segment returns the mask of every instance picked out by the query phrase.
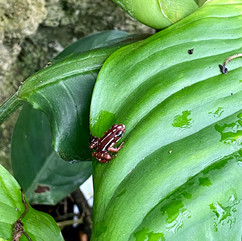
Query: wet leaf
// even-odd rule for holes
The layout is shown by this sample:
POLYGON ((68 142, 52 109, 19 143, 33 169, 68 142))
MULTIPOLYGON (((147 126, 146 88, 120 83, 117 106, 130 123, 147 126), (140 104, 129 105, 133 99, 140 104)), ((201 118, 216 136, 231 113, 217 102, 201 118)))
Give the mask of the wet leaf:
POLYGON ((242 0, 210 0, 201 9, 178 23, 142 41, 120 49, 112 55, 102 68, 96 83, 91 105, 91 131, 93 135, 99 137, 114 124, 126 124, 126 131, 120 142, 124 142, 124 146, 110 163, 102 164, 94 160, 94 228, 92 241, 103 240, 135 241, 156 240, 240 240, 242 233, 242 187, 240 183, 242 172, 242 154, 241 150, 242 130, 242 58, 235 59, 228 64, 229 74, 222 74, 218 65, 223 63, 228 57, 242 52, 242 0), (194 48, 193 55, 187 52, 194 48))

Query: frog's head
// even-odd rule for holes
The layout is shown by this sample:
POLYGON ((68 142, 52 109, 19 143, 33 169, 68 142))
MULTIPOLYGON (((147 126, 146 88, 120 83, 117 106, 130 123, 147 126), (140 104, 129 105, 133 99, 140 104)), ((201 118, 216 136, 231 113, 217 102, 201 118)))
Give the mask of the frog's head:
POLYGON ((121 124, 116 124, 112 126, 112 129, 115 134, 115 138, 116 138, 120 139, 124 133, 125 131, 125 125, 121 124))

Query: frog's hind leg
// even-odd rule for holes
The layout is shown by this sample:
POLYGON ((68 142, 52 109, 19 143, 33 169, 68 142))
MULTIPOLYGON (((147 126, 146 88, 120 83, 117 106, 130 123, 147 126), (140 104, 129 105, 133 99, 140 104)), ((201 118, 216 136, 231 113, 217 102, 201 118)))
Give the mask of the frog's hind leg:
POLYGON ((119 147, 113 147, 112 144, 109 148, 108 146, 108 151, 116 153, 117 152, 122 148, 124 143, 122 142, 119 147))

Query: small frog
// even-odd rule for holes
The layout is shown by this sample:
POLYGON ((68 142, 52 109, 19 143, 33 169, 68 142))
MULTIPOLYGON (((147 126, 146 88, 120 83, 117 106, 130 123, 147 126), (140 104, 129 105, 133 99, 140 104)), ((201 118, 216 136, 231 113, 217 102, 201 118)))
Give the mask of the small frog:
POLYGON ((116 144, 120 139, 124 133, 125 131, 125 125, 121 124, 120 125, 116 124, 114 124, 109 130, 105 132, 104 136, 100 138, 93 137, 92 141, 91 139, 90 149, 95 149, 96 151, 92 153, 92 156, 96 158, 100 163, 107 163, 113 158, 117 155, 111 156, 109 152, 116 153, 123 147, 123 143, 118 147, 114 147, 116 144))

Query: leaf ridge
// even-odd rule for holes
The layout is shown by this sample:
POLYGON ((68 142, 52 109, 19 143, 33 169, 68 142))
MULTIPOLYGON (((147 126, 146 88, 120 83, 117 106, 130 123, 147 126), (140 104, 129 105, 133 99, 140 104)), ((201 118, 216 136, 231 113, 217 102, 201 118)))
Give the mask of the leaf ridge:
MULTIPOLYGON (((199 133, 208 128, 210 128, 214 126, 217 122, 223 121, 228 118, 232 117, 233 115, 237 115, 241 113, 241 110, 239 110, 235 113, 230 113, 229 115, 225 116, 217 121, 212 123, 209 125, 207 125, 201 129, 197 130, 197 131, 190 134, 181 138, 176 140, 172 140, 172 142, 167 142, 165 145, 164 143, 159 147, 151 152, 147 155, 143 157, 143 159, 136 163, 136 165, 132 167, 132 171, 133 171, 139 166, 137 165, 143 164, 141 163, 146 161, 144 160, 148 157, 152 156, 153 154, 161 149, 165 148, 170 146, 171 143, 176 143, 182 141, 183 141, 188 138, 199 133)), ((109 201, 106 206, 106 210, 110 204, 111 205, 112 198, 114 198, 116 194, 115 192, 118 190, 121 185, 123 185, 123 182, 125 182, 125 179, 129 176, 129 172, 127 175, 125 175, 123 179, 119 179, 120 181, 118 185, 113 192, 113 193, 110 197, 109 201)), ((230 155, 234 154, 232 153, 228 154, 230 155)), ((237 151, 237 150, 233 152, 236 153, 237 151)), ((207 166, 203 167, 206 168, 207 168, 207 166)), ((210 165, 213 164, 212 162, 210 165)), ((103 183, 105 182, 100 181, 103 183)), ((241 92, 242 94, 242 91, 240 91, 241 92)), ((216 160, 217 162, 217 159, 216 160)))
MULTIPOLYGON (((179 61, 174 64, 170 65, 169 66, 164 68, 161 64, 160 68, 155 69, 153 73, 152 71, 149 76, 144 76, 145 81, 141 82, 141 80, 139 77, 139 85, 135 85, 135 84, 130 88, 129 89, 128 94, 126 91, 125 96, 131 97, 140 85, 146 82, 148 83, 149 82, 149 78, 151 78, 155 75, 160 74, 164 71, 166 71, 179 65, 188 64, 194 61, 208 60, 213 58, 216 56, 219 60, 219 56, 224 57, 223 55, 228 55, 236 51, 241 51, 241 46, 238 50, 238 48, 227 51, 227 50, 220 52, 221 51, 219 48, 219 53, 214 54, 212 55, 208 55, 194 59, 191 59, 187 61, 184 61, 184 59, 179 59, 179 61)), ((146 63, 148 58, 152 58, 153 57, 157 54, 161 54, 163 50, 164 51, 170 48, 172 48, 180 46, 180 44, 177 44, 173 45, 158 51, 156 51, 147 57, 144 58, 140 60, 133 65, 129 65, 129 68, 126 68, 125 72, 130 74, 131 69, 135 69, 135 66, 142 65, 143 62, 146 63)), ((124 108, 125 102, 120 102, 119 106, 118 107, 118 111, 114 111, 119 113, 119 109, 120 109, 124 108)), ((241 37, 237 38, 226 38, 222 40, 236 40, 236 41, 241 39, 241 37)), ((181 43, 181 45, 188 45, 193 42, 189 42, 187 43, 181 43)), ((217 41, 218 39, 216 38, 214 39, 210 39, 206 42, 210 41, 217 41)), ((123 58, 127 59, 127 55, 124 55, 123 58)), ((201 41, 197 41, 198 44, 201 41)), ((120 51, 117 51, 117 55, 118 53, 120 51)), ((162 63, 166 61, 164 59, 164 61, 162 63)), ((121 83, 124 84, 124 82, 121 83)), ((205 41, 206 41, 206 40, 202 40, 205 41)), ((101 78, 103 77, 98 77, 101 78)))
MULTIPOLYGON (((173 88, 174 92, 167 96, 165 96, 158 102, 156 101, 152 108, 148 110, 148 112, 142 114, 140 120, 134 125, 136 126, 141 120, 146 118, 154 109, 158 108, 160 104, 161 104, 165 101, 184 90, 185 89, 190 88, 205 81, 212 80, 217 77, 221 75, 221 73, 217 73, 219 74, 203 77, 202 75, 198 76, 202 79, 196 78, 195 82, 193 82, 189 85, 185 84, 184 86, 180 86, 179 89, 173 88)), ((150 80, 156 75, 162 75, 163 70, 164 71, 170 71, 168 70, 174 68, 174 66, 183 65, 183 63, 178 63, 180 64, 172 65, 172 66, 160 71, 157 73, 151 76, 147 77, 147 79, 135 88, 130 94, 126 96, 126 100, 120 104, 120 106, 116 111, 118 117, 120 112, 121 113, 126 109, 127 105, 130 101, 131 98, 131 101, 134 95, 135 97, 135 93, 139 93, 139 89, 142 88, 140 87, 145 88, 145 86, 150 84, 150 80)), ((205 63, 206 62, 211 58, 212 59, 215 55, 211 56, 210 58, 210 56, 202 58, 189 61, 186 61, 187 66, 190 62, 198 61, 196 60, 206 59, 205 63)), ((242 67, 238 67, 233 69, 231 67, 230 72, 231 73, 235 71, 236 71, 242 67)), ((228 53, 227 51, 228 55, 234 52, 235 51, 239 51, 240 49, 236 50, 233 50, 229 52, 228 53)), ((135 100, 137 104, 137 102, 139 98, 135 100)), ((224 54, 225 53, 221 54, 224 55, 224 54)), ((169 88, 171 87, 166 87, 169 88)))
MULTIPOLYGON (((141 163, 145 161, 146 158, 152 155, 156 152, 160 150, 162 148, 168 147, 171 143, 174 143, 179 142, 197 134, 208 128, 212 128, 215 124, 216 123, 224 120, 233 116, 233 115, 241 113, 241 110, 238 110, 237 113, 231 113, 216 121, 188 135, 176 140, 171 140, 173 141, 165 144, 164 143, 160 146, 157 148, 153 150, 147 155, 143 155, 143 159, 138 162, 134 163, 136 164, 132 166, 129 166, 129 170, 135 171, 135 170, 141 163)), ((109 199, 108 199, 106 204, 105 205, 104 212, 102 213, 105 213, 105 210, 108 210, 108 208, 111 204, 112 206, 112 201, 116 194, 116 191, 122 186, 125 181, 129 176, 130 171, 127 171, 129 172, 124 175, 123 174, 123 178, 119 175, 118 180, 119 178, 119 183, 112 192, 109 199)), ((106 184, 105 178, 108 178, 109 173, 106 173, 106 175, 99 179, 99 182, 104 185, 106 184)), ((124 168, 124 163, 122 163, 123 170, 125 170, 128 168, 124 168)), ((240 93, 242 92, 241 90, 240 93)))
MULTIPOLYGON (((146 121, 146 119, 148 119, 152 113, 157 112, 157 110, 161 109, 161 107, 164 103, 168 102, 173 99, 178 95, 186 90, 190 89, 204 82, 205 81, 210 81, 217 78, 220 75, 215 75, 209 78, 203 79, 197 82, 192 83, 191 85, 185 86, 181 88, 169 95, 165 98, 155 105, 145 113, 133 127, 131 132, 128 133, 123 140, 127 139, 131 134, 132 136, 132 131, 136 129, 134 128, 141 123, 146 121)), ((204 100, 203 104, 201 105, 213 103, 214 102, 231 96, 231 93, 228 92, 226 95, 220 98, 216 98, 217 96, 215 98, 211 99, 204 100)), ((230 72, 231 73, 238 70, 242 67, 238 67, 238 68, 231 69, 230 72)), ((200 105, 198 106, 193 107, 195 108, 190 109, 191 113, 194 109, 195 111, 200 105)), ((234 90, 233 93, 233 94, 240 93, 241 91, 234 90)), ((117 113, 121 112, 123 112, 118 109, 117 113)), ((125 108, 125 106, 122 107, 125 108)))
POLYGON ((202 169, 193 175, 188 178, 190 179, 188 179, 180 185, 176 187, 177 188, 173 190, 165 196, 158 200, 157 204, 150 208, 150 209, 140 222, 137 226, 130 234, 129 240, 131 239, 133 234, 135 230, 139 229, 139 228, 150 213, 156 208, 165 200, 169 198, 184 186, 188 184, 191 180, 197 177, 202 173, 208 169, 215 164, 221 163, 220 162, 225 160, 229 157, 238 153, 238 150, 237 150, 233 152, 232 152, 228 155, 224 157, 219 158, 221 159, 216 159, 212 161, 209 165, 203 167, 203 169, 202 169))

